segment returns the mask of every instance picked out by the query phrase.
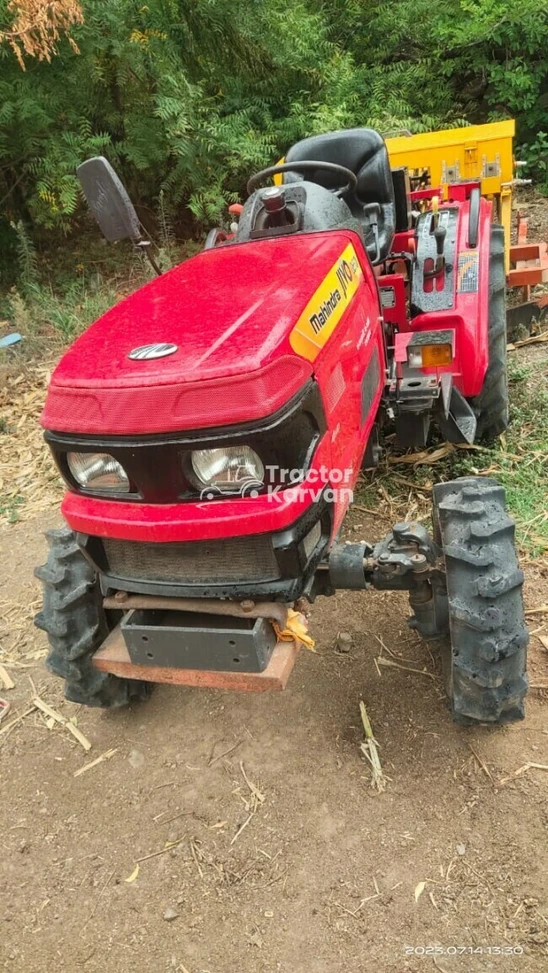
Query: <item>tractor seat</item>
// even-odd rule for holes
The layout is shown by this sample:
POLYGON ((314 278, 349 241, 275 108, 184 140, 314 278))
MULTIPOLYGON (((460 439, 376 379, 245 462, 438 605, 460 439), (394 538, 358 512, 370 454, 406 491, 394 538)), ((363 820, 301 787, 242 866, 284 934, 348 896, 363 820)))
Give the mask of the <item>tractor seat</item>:
MULTIPOLYGON (((376 263, 382 262, 390 253, 396 225, 395 197, 388 153, 383 139, 375 130, 364 128, 358 128, 332 132, 307 138, 293 145, 286 154, 285 162, 320 161, 340 164, 354 172, 359 180, 356 193, 347 193, 344 198, 353 215, 363 226, 366 246, 371 260, 376 263), (378 252, 371 224, 373 220, 377 221, 379 245, 378 252)), ((337 188, 337 177, 319 169, 317 173, 307 173, 305 179, 330 189, 337 188)), ((297 173, 286 172, 284 182, 301 181, 303 177, 297 173)))

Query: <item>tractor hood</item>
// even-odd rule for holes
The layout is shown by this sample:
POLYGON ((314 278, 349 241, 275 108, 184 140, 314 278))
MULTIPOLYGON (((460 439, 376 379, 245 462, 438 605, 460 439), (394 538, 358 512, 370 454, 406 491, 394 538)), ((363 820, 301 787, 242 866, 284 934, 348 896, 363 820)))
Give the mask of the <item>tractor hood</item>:
POLYGON ((293 350, 289 338, 301 312, 355 235, 345 230, 223 246, 202 252, 133 293, 92 325, 68 350, 52 376, 41 424, 53 431, 86 434, 142 434, 199 428, 262 418, 284 405, 312 374, 311 360, 293 350), (137 349, 154 344, 173 346, 165 357, 130 356, 137 349))

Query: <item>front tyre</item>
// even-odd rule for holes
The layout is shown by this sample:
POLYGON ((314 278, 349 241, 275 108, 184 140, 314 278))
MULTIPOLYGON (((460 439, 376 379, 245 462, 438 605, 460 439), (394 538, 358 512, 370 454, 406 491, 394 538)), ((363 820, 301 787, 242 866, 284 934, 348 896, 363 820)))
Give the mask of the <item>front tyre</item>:
POLYGON ((518 565, 514 539, 514 524, 506 512, 504 489, 493 479, 469 477, 435 485, 433 492, 435 538, 442 550, 445 560, 449 621, 450 643, 445 645, 442 658, 446 690, 455 722, 467 724, 480 723, 503 724, 524 719, 524 699, 527 692, 526 655, 529 638, 525 623, 522 592, 523 574, 518 565))
POLYGON ((50 672, 65 679, 65 697, 70 701, 93 707, 111 708, 126 705, 133 699, 148 697, 152 684, 134 680, 123 679, 96 669, 92 663, 92 657, 115 624, 103 607, 101 592, 96 574, 79 549, 72 531, 66 528, 47 531, 46 537, 49 545, 47 563, 35 569, 35 576, 42 581, 44 596, 43 609, 35 616, 35 624, 48 634, 49 652, 45 663, 50 672))

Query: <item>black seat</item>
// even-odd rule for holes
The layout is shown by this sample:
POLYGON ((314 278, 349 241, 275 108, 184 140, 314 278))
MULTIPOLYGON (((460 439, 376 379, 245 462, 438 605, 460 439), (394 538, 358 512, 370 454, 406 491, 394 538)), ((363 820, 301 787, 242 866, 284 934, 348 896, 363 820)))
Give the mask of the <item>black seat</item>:
MULTIPOLYGON (((340 164, 354 172, 358 180, 356 193, 348 193, 344 198, 354 217, 359 220, 364 229, 366 245, 370 257, 375 263, 384 260, 390 252, 394 234, 396 218, 394 190, 388 154, 384 140, 375 130, 364 128, 358 128, 332 132, 302 140, 291 147, 286 156, 286 162, 311 161, 320 161, 340 164), (378 223, 378 253, 373 227, 372 222, 378 223)), ((330 189, 340 186, 340 178, 319 169, 317 173, 307 173, 303 176, 290 172, 285 174, 285 182, 293 182, 304 178, 330 189)))

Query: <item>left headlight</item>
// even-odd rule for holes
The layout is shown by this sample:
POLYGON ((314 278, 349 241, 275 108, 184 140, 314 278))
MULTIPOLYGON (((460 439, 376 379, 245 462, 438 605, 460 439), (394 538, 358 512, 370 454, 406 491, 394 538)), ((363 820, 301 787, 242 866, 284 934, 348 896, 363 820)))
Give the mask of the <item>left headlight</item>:
POLYGON ((191 461, 193 473, 199 484, 205 487, 214 486, 221 490, 230 491, 239 491, 251 481, 257 484, 264 484, 264 465, 255 451, 248 446, 243 446, 196 450, 191 453, 191 461))
POLYGON ((67 465, 73 477, 82 489, 95 492, 114 493, 130 493, 129 479, 123 467, 114 457, 107 453, 96 453, 68 452, 67 457, 67 465))

